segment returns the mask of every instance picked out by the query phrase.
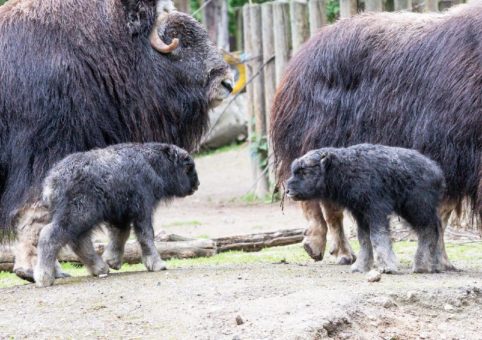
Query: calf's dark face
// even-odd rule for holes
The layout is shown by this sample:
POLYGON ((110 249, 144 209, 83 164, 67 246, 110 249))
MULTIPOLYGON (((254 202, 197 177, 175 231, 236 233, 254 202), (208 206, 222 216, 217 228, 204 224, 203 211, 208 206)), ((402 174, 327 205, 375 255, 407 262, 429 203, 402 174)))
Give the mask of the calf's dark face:
POLYGON ((297 201, 312 200, 310 199, 322 198, 325 191, 325 186, 326 158, 322 158, 319 153, 313 152, 309 152, 304 156, 294 161, 291 166, 291 175, 286 184, 286 192, 287 196, 297 201))

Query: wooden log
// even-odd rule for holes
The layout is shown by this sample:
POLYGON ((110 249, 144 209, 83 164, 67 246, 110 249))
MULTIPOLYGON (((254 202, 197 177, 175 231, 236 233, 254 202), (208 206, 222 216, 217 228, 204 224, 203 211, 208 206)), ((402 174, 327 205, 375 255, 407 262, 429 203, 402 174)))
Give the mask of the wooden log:
POLYGON ((306 2, 302 2, 297 0, 292 0, 290 3, 290 16, 292 39, 292 46, 293 52, 294 54, 309 37, 310 31, 309 27, 308 6, 306 2))
POLYGON ((406 10, 411 11, 412 9, 412 0, 394 0, 394 10, 397 11, 406 10))
POLYGON ((382 11, 382 0, 365 0, 365 11, 377 12, 382 11))
MULTIPOLYGON (((300 228, 253 234, 216 238, 211 240, 207 239, 191 239, 176 235, 163 235, 155 239, 182 240, 182 241, 155 242, 156 247, 161 257, 165 260, 175 258, 186 259, 184 258, 208 257, 221 252, 232 251, 258 251, 264 248, 294 244, 302 242, 304 229, 300 228)), ((12 271, 14 262, 14 254, 12 245, 7 244, 0 246, 0 271, 12 271)), ((126 243, 124 258, 124 263, 136 264, 141 262, 141 251, 138 242, 133 240, 126 243)), ((62 262, 67 262, 80 263, 79 258, 67 247, 60 251, 58 258, 62 262)), ((105 251, 106 243, 94 243, 95 249, 100 256, 105 251)))
MULTIPOLYGON (((270 123, 269 119, 276 88, 276 79, 275 56, 274 35, 273 6, 273 2, 268 2, 261 5, 262 29, 263 53, 264 77, 265 112, 266 122, 266 130, 269 131, 270 123)), ((274 183, 275 179, 274 170, 272 161, 268 161, 268 177, 269 183, 274 183)), ((273 159, 272 154, 272 148, 269 146, 268 153, 268 160, 273 159)))
POLYGON ((291 229, 272 232, 252 234, 247 235, 235 236, 213 239, 216 244, 218 254, 219 253, 229 251, 237 250, 250 252, 254 251, 258 251, 264 248, 294 244, 302 242, 304 229, 291 229))
POLYGON ((310 31, 310 36, 312 36, 318 32, 321 27, 327 24, 326 9, 325 10, 326 3, 325 5, 325 0, 308 0, 309 23, 310 31))
POLYGON ((357 4, 357 0, 340 0, 340 18, 347 18, 357 14, 358 9, 357 4))
MULTIPOLYGON (((257 143, 266 138, 266 133, 267 129, 266 122, 265 104, 264 83, 263 54, 262 24, 261 17, 261 6, 258 4, 254 4, 250 6, 250 19, 251 23, 252 71, 256 73, 256 77, 252 80, 253 94, 253 111, 255 119, 255 138, 257 143)), ((256 153, 256 158, 258 169, 257 171, 258 175, 256 179, 255 194, 258 197, 263 198, 267 195, 269 188, 268 176, 261 164, 261 159, 259 153, 256 153)))
POLYGON ((280 83, 287 65, 291 56, 291 34, 289 8, 289 4, 285 2, 277 2, 279 1, 273 3, 273 20, 275 24, 274 27, 275 64, 276 83, 277 87, 280 83))

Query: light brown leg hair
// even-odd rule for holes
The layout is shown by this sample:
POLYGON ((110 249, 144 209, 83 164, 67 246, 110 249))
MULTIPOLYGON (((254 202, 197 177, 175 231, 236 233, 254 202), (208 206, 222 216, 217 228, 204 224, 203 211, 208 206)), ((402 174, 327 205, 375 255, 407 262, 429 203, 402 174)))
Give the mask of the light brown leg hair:
MULTIPOLYGON (((40 232, 44 226, 50 222, 50 217, 46 208, 37 203, 35 203, 30 206, 24 208, 18 212, 15 223, 15 227, 17 231, 17 243, 15 249, 15 261, 13 270, 17 276, 30 282, 34 282, 33 271, 37 261, 37 246, 40 232)), ((70 275, 61 271, 59 263, 57 261, 55 267, 55 277, 58 278, 71 276, 70 275)))
POLYGON ((332 245, 329 253, 336 256, 337 264, 346 265, 352 264, 357 259, 349 243, 344 231, 343 224, 343 208, 333 203, 324 201, 322 203, 324 216, 325 216, 329 231, 332 238, 332 245))
POLYGON ((444 237, 446 229, 448 225, 448 222, 452 212, 456 209, 457 203, 449 201, 443 201, 439 208, 439 214, 441 222, 442 228, 439 239, 439 248, 441 251, 441 271, 450 270, 457 270, 450 262, 447 255, 445 247, 444 237))
POLYGON ((305 231, 305 235, 303 241, 303 246, 308 255, 316 261, 321 261, 323 258, 326 246, 327 223, 324 218, 319 201, 303 201, 301 205, 304 215, 308 222, 308 227, 305 231))

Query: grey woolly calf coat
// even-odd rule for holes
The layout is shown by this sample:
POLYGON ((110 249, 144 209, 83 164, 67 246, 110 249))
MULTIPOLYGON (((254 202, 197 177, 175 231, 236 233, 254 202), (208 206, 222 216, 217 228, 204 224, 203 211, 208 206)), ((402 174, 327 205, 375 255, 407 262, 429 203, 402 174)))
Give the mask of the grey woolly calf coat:
POLYGON ((287 194, 297 200, 310 200, 314 199, 327 200, 346 208, 353 214, 358 226, 358 236, 361 247, 360 253, 352 268, 355 271, 368 271, 373 265, 373 246, 379 268, 384 272, 398 272, 397 262, 390 243, 388 215, 394 212, 408 221, 418 235, 419 241, 413 269, 417 272, 437 272, 453 268, 444 256, 441 223, 436 212, 444 193, 445 183, 443 173, 439 166, 433 161, 414 150, 370 144, 360 144, 346 148, 324 148, 312 151, 292 163, 292 174, 287 183, 287 194))
POLYGON ((47 286, 53 284, 55 259, 61 247, 68 243, 93 275, 108 274, 108 266, 117 269, 121 266, 124 247, 132 224, 141 247, 143 261, 148 270, 153 271, 165 269, 154 245, 154 234, 152 224, 152 213, 158 202, 192 194, 197 190, 199 183, 193 160, 186 151, 173 145, 154 143, 145 144, 121 144, 101 149, 70 155, 54 166, 48 173, 43 185, 43 202, 51 214, 51 222, 41 231, 38 247, 38 262, 33 275, 38 286, 47 286), (104 254, 107 264, 95 253, 90 236, 90 231, 104 221, 110 226, 111 241, 104 254))

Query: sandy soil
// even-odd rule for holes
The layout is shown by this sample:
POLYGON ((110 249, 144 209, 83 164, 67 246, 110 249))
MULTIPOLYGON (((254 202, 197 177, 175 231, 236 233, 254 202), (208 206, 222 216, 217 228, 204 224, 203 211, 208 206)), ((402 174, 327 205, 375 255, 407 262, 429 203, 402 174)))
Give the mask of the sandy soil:
MULTIPOLYGON (((365 275, 349 273, 349 267, 309 262, 304 265, 292 264, 262 264, 175 269, 159 273, 131 273, 113 274, 104 279, 84 277, 60 280, 52 287, 38 290, 31 285, 0 289, 0 338, 88 338, 239 339, 317 339, 324 338, 349 339, 482 339, 482 273, 462 264, 463 272, 434 275, 413 275, 405 268, 401 275, 384 275, 379 283, 367 283, 365 275)), ((200 192, 189 198, 159 209, 156 215, 156 229, 164 228, 167 232, 196 237, 212 237, 297 227, 303 227, 306 223, 296 205, 288 204, 282 213, 279 205, 248 204, 239 199, 251 188, 247 149, 237 150, 196 160, 201 182, 200 192)))

